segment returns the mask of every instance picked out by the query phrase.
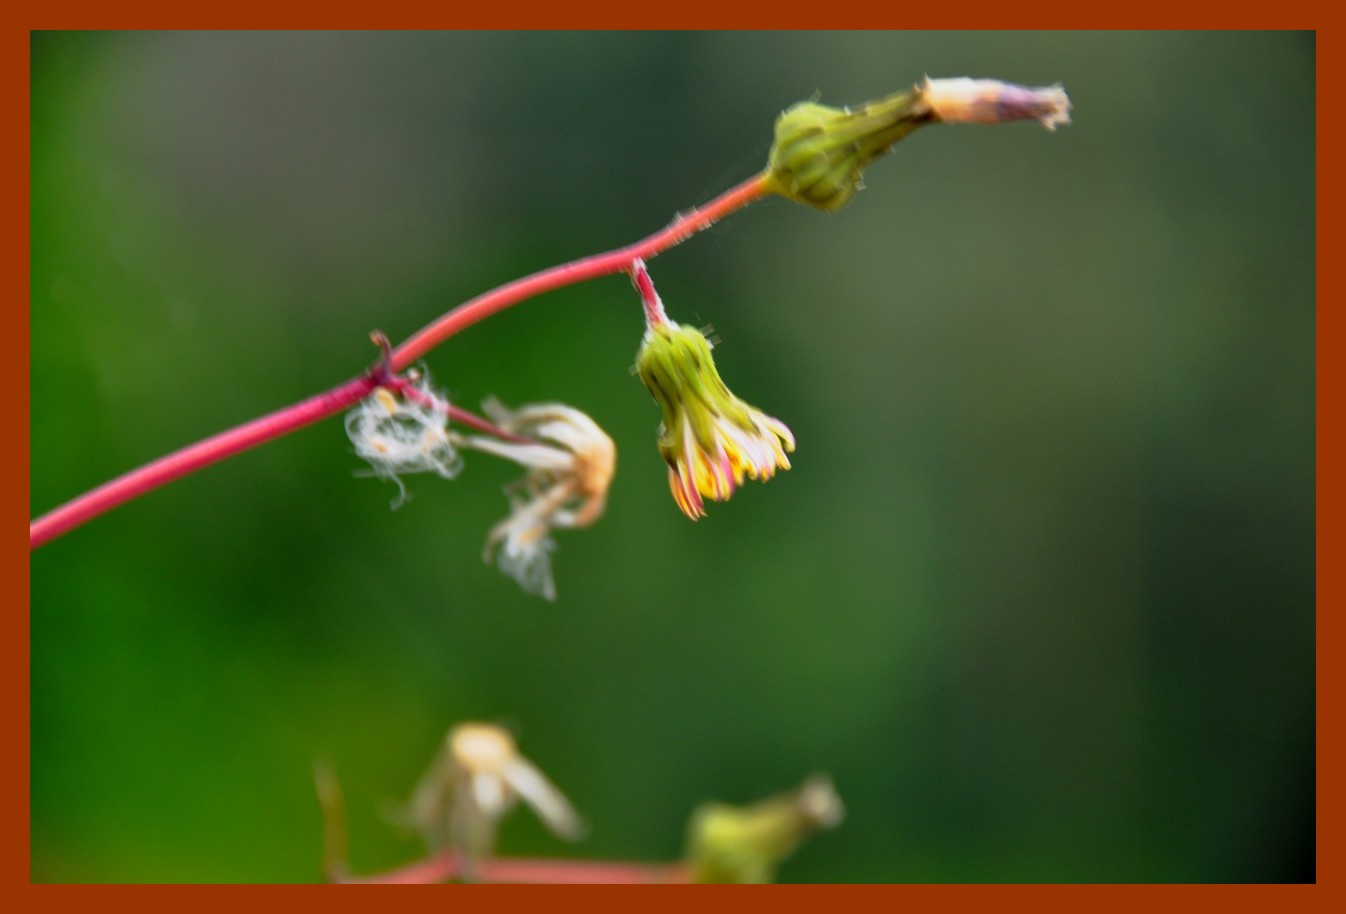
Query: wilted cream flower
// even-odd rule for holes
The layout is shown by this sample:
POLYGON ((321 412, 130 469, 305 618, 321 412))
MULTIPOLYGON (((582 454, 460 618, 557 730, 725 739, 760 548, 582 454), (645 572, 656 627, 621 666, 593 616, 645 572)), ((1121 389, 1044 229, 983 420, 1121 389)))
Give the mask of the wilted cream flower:
POLYGON ((746 477, 766 481, 778 470, 791 467, 785 452, 794 450, 796 439, 785 424, 736 398, 722 381, 714 365, 709 341, 696 329, 661 319, 650 322, 636 361, 636 372, 664 413, 658 447, 669 467, 669 486, 680 509, 693 521, 705 515, 703 497, 721 501, 728 499, 746 477))
POLYGON ((451 440, 448 430, 448 402, 431 389, 427 375, 422 374, 410 388, 399 395, 385 387, 378 387, 345 416, 345 428, 357 454, 369 462, 374 475, 394 481, 399 487, 399 496, 391 503, 395 509, 409 497, 399 474, 430 472, 452 479, 461 471, 462 461, 451 440))
POLYGON ((432 850, 452 846, 475 858, 492 854, 498 825, 521 798, 557 836, 574 841, 584 832, 581 818, 564 796, 530 760, 521 755, 512 736, 501 727, 482 723, 462 723, 449 731, 434 762, 415 787, 407 811, 407 822, 421 831, 432 850))
POLYGON ((499 428, 532 443, 518 443, 478 436, 464 437, 461 444, 511 460, 529 469, 524 479, 507 488, 512 513, 489 532, 484 557, 488 562, 495 554, 500 567, 528 591, 553 601, 556 595, 549 554, 556 547, 550 533, 553 528, 585 527, 599 520, 605 508, 607 492, 615 471, 615 444, 591 418, 576 409, 557 403, 534 404, 511 411, 495 400, 487 400, 483 409, 499 428))
POLYGON ((1054 131, 1057 125, 1070 125, 1071 104, 1061 84, 1045 87, 1027 87, 997 80, 965 78, 933 79, 927 77, 918 87, 921 99, 939 121, 950 123, 971 123, 990 124, 1025 119, 1036 119, 1047 130, 1054 131))

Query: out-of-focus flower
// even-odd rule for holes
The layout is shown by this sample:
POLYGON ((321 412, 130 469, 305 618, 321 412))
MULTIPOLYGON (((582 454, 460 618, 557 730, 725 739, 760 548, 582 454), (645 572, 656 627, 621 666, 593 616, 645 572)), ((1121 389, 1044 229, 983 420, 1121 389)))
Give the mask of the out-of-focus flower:
POLYGON ((814 775, 795 791, 767 799, 747 807, 735 807, 722 804, 707 804, 697 809, 689 827, 686 861, 692 873, 692 881, 700 883, 764 883, 773 881, 777 867, 807 836, 821 829, 834 828, 844 818, 844 807, 829 778, 823 775, 814 775))
POLYGON ((658 447, 668 465, 670 488, 679 508, 693 520, 705 515, 703 499, 727 500, 746 477, 767 481, 779 469, 791 467, 785 452, 794 450, 796 439, 785 424, 736 398, 722 381, 711 358, 711 345, 701 331, 661 319, 649 323, 636 363, 637 373, 664 413, 658 447))
POLYGON ((531 442, 518 443, 475 435, 461 439, 461 444, 511 460, 529 469, 524 479, 505 489, 511 504, 511 514, 492 529, 487 538, 484 557, 489 562, 494 554, 502 570, 515 578, 525 590, 553 601, 556 595, 549 554, 555 548, 551 529, 585 527, 599 520, 605 508, 607 492, 615 471, 616 448, 610 437, 586 414, 559 403, 534 404, 511 411, 495 400, 487 400, 483 410, 500 429, 531 442))
POLYGON ((370 463, 374 475, 394 481, 399 486, 399 496, 391 504, 398 508, 409 496, 400 474, 431 472, 452 480, 460 471, 463 463, 448 433, 448 402, 431 389, 427 375, 422 374, 413 385, 399 395, 384 387, 378 387, 345 416, 345 428, 357 454, 370 463))
POLYGON ((415 787, 406 812, 406 821, 421 832, 432 851, 452 846, 475 858, 491 855, 499 823, 522 799, 557 836, 574 841, 583 834, 583 822, 568 800, 531 761, 521 755, 512 736, 501 727, 480 723, 463 723, 451 729, 431 765, 415 787))
POLYGON ((921 99, 937 120, 947 123, 969 123, 988 124, 1035 118, 1047 130, 1054 131, 1057 126, 1070 124, 1071 103, 1061 84, 1045 87, 1027 87, 997 80, 965 78, 932 79, 928 77, 918 87, 921 99))

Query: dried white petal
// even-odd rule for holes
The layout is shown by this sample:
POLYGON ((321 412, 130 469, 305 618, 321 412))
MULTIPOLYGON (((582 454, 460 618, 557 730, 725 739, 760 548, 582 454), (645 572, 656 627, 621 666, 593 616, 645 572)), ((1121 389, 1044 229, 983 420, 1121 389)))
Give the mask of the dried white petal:
POLYGON ((504 770, 505 780, 514 791, 525 800, 551 830, 559 836, 571 840, 577 840, 584 831, 582 820, 566 798, 530 761, 519 756, 504 770))

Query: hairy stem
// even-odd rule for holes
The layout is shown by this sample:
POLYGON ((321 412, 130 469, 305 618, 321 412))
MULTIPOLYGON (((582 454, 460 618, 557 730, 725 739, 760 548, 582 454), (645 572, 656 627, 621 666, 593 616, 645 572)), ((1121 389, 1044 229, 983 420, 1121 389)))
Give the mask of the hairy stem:
MULTIPOLYGON (((30 523, 30 550, 114 508, 181 477, 346 410, 369 394, 379 383, 373 374, 353 379, 333 389, 188 446, 131 471, 64 504, 30 523)), ((767 176, 761 173, 718 196, 703 207, 678 215, 669 226, 635 244, 558 265, 499 286, 449 311, 391 352, 390 367, 393 372, 403 371, 423 355, 467 327, 513 305, 552 290, 627 270, 636 259, 652 258, 722 218, 772 192, 767 176)))
POLYGON ((392 367, 395 372, 405 369, 428 351, 463 329, 507 307, 542 293, 602 276, 626 271, 635 260, 651 258, 683 241, 726 215, 773 192, 765 174, 759 174, 722 194, 703 207, 679 214, 669 226, 639 242, 607 252, 579 259, 520 278, 481 295, 457 307, 421 330, 392 352, 392 367))

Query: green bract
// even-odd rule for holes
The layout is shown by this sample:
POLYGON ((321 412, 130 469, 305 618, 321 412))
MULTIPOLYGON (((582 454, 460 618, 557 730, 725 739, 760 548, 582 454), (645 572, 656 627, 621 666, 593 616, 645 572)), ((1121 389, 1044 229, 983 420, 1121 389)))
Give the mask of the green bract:
POLYGON ((834 108, 811 101, 797 103, 780 115, 775 124, 775 139, 770 153, 767 171, 774 191, 793 200, 827 211, 836 211, 846 204, 860 187, 863 169, 913 130, 930 120, 930 112, 919 91, 910 90, 853 108, 834 108))

